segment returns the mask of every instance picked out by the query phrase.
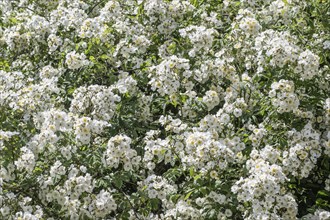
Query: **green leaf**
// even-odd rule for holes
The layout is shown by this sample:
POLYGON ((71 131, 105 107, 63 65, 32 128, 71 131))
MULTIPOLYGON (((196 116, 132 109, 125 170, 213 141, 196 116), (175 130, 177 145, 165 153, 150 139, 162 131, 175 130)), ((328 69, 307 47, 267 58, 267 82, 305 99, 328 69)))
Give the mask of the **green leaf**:
POLYGON ((159 200, 155 198, 154 198, 150 200, 152 210, 153 209, 154 210, 158 210, 159 208, 159 200))
POLYGON ((326 197, 330 196, 330 192, 329 192, 325 190, 322 190, 318 191, 317 195, 320 196, 322 196, 326 197))
POLYGON ((97 62, 94 56, 90 56, 89 59, 91 61, 94 63, 98 63, 97 62))
POLYGON ((68 95, 72 95, 74 93, 75 89, 76 88, 69 88, 67 92, 68 95))
POLYGON ((206 187, 202 187, 200 188, 199 189, 199 190, 204 196, 208 194, 207 191, 206 187))
POLYGON ((176 203, 181 196, 178 194, 174 195, 172 195, 170 196, 170 200, 174 203, 176 203))
POLYGON ((123 182, 120 178, 116 177, 115 178, 113 181, 114 185, 118 188, 121 188, 123 184, 123 182))
POLYGON ((191 177, 194 177, 195 172, 194 171, 194 167, 190 167, 189 173, 191 177))
POLYGON ((100 56, 100 59, 105 60, 109 59, 110 57, 108 55, 104 54, 100 56))
POLYGON ((184 198, 184 200, 187 200, 191 195, 194 191, 190 191, 189 194, 188 192, 184 198))
POLYGON ((194 179, 195 181, 201 178, 202 176, 202 174, 200 174, 195 176, 194 175, 194 179))

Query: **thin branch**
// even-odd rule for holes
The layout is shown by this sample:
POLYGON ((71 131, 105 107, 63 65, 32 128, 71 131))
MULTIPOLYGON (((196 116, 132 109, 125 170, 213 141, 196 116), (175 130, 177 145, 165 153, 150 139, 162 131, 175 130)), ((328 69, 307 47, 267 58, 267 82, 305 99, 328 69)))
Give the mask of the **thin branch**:
POLYGON ((93 6, 92 7, 87 13, 88 16, 98 5, 99 5, 104 2, 106 1, 104 0, 102 1, 101 1, 97 3, 93 6))
POLYGON ((134 207, 126 193, 120 188, 115 186, 116 185, 112 184, 114 187, 115 188, 121 192, 125 197, 125 199, 126 199, 133 210, 134 214, 136 218, 137 219, 141 220, 142 219, 138 216, 134 207))

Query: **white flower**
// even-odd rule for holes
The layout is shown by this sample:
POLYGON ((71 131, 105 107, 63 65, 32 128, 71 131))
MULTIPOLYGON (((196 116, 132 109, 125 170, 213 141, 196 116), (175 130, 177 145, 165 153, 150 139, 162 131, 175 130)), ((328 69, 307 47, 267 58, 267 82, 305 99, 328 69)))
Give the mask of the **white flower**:
POLYGON ((85 54, 81 53, 82 54, 77 54, 76 51, 72 51, 66 55, 66 61, 65 61, 69 69, 74 69, 72 70, 78 69, 87 65, 89 65, 90 62, 87 60, 85 54))
POLYGON ((239 27, 244 31, 249 34, 253 34, 253 35, 258 33, 261 28, 260 24, 259 23, 256 19, 249 17, 244 17, 240 22, 240 23, 239 27))

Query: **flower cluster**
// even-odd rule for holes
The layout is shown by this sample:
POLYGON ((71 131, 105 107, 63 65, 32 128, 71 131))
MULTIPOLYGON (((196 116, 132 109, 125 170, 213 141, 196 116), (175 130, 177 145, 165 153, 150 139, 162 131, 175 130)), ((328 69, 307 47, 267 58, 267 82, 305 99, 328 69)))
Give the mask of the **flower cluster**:
POLYGON ((272 104, 276 107, 278 112, 280 113, 293 111, 297 109, 299 105, 299 100, 297 96, 294 91, 294 83, 291 81, 285 80, 281 80, 278 82, 274 82, 271 86, 272 90, 269 91, 269 95, 272 99, 272 104))
POLYGON ((113 117, 116 106, 115 102, 120 102, 120 97, 112 92, 112 88, 97 85, 93 85, 88 87, 80 87, 75 90, 73 94, 73 99, 71 103, 70 112, 83 114, 89 112, 94 118, 98 119, 102 119, 107 121, 113 117))
POLYGON ((141 183, 140 182, 141 187, 145 188, 146 192, 147 193, 149 198, 157 198, 161 200, 166 200, 167 195, 171 195, 177 192, 177 188, 175 185, 171 184, 165 179, 159 176, 154 175, 150 175, 150 176, 141 183))
POLYGON ((300 73, 303 80, 310 79, 319 73, 319 57, 311 52, 310 50, 306 50, 299 55, 298 60, 298 64, 295 70, 296 72, 300 73))
POLYGON ((65 61, 69 69, 78 69, 82 67, 86 66, 90 63, 86 60, 86 58, 85 54, 77 54, 76 51, 73 51, 66 54, 66 61, 65 61))
POLYGON ((12 132, 4 131, 0 130, 0 149, 1 149, 5 146, 4 143, 4 142, 9 140, 12 137, 19 134, 18 132, 12 132))
POLYGON ((83 118, 79 118, 75 121, 74 128, 74 132, 76 137, 77 143, 83 144, 89 144, 91 140, 92 133, 99 134, 103 131, 104 127, 109 126, 109 124, 108 123, 104 121, 92 120, 91 118, 87 117, 81 117, 83 118))
POLYGON ((261 158, 258 152, 253 152, 251 159, 247 161, 247 166, 250 175, 246 178, 242 178, 233 185, 232 190, 233 192, 238 194, 237 199, 240 201, 251 203, 252 210, 247 210, 245 213, 244 219, 262 219, 268 217, 275 219, 283 218, 284 219, 294 219, 297 214, 297 204, 294 198, 290 193, 286 193, 282 186, 286 179, 281 167, 275 164, 269 164, 268 162, 261 158))
POLYGON ((151 75, 148 76, 153 78, 148 82, 152 86, 152 90, 155 90, 162 95, 166 94, 170 95, 177 92, 180 86, 181 79, 187 78, 191 76, 191 72, 188 71, 190 67, 189 60, 176 57, 178 56, 171 56, 160 63, 159 65, 151 67, 151 72, 155 71, 155 76, 151 75))
POLYGON ((142 157, 138 156, 136 150, 130 148, 131 141, 130 137, 119 135, 116 136, 111 138, 107 144, 107 148, 103 155, 103 163, 105 167, 116 168, 118 168, 119 164, 122 164, 124 170, 128 171, 133 169, 133 167, 138 167, 140 162, 141 158, 142 157))
POLYGON ((293 130, 288 132, 289 142, 289 147, 290 147, 287 151, 283 151, 283 163, 285 170, 291 173, 295 176, 301 175, 303 177, 308 177, 311 171, 317 163, 317 159, 321 156, 322 151, 320 145, 320 134, 312 128, 311 124, 309 123, 299 132, 293 130))

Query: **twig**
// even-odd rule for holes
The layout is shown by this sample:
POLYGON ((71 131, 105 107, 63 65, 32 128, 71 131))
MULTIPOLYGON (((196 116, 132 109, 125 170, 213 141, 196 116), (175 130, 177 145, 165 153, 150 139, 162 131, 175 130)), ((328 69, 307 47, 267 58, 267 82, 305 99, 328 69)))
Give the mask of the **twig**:
POLYGON ((127 193, 124 193, 121 189, 116 187, 119 191, 123 194, 130 205, 134 212, 134 214, 137 219, 141 220, 135 211, 135 209, 133 205, 130 200, 126 194, 127 193))
POLYGON ((101 1, 95 4, 87 13, 88 15, 99 5, 104 2, 106 1, 104 0, 102 1, 101 1))

